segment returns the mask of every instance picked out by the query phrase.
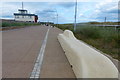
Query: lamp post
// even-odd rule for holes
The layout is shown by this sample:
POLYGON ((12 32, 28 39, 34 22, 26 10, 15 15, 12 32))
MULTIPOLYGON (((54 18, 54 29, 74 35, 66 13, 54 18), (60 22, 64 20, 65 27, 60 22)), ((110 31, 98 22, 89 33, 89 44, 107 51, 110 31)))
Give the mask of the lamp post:
POLYGON ((56 9, 55 8, 56 12, 55 10, 56 13, 57 19, 57 27, 58 25, 58 13, 56 9))
POLYGON ((74 33, 76 30, 76 22, 77 10, 77 0, 76 0, 75 5, 75 15, 74 19, 75 17, 74 26, 74 33))
POLYGON ((106 24, 106 22, 107 18, 105 16, 104 23, 103 22, 104 26, 103 28, 105 28, 106 24))
POLYGON ((57 27, 58 25, 58 12, 57 14, 57 27))

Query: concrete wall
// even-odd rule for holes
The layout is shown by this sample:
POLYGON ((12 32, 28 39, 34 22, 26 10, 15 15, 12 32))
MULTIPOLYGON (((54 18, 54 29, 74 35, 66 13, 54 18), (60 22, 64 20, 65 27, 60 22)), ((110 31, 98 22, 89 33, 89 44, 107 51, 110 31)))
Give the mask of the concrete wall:
POLYGON ((87 45, 81 41, 77 40, 74 36, 72 32, 68 30, 65 30, 63 34, 59 34, 58 39, 70 63, 73 67, 72 68, 77 78, 118 78, 118 71, 117 69, 110 59, 105 56, 99 52, 92 48, 87 45))
POLYGON ((24 16, 24 19, 23 16, 19 15, 20 16, 16 15, 18 16, 14 16, 14 19, 17 21, 29 21, 34 22, 35 20, 35 16, 30 16, 32 17, 28 16, 24 16))

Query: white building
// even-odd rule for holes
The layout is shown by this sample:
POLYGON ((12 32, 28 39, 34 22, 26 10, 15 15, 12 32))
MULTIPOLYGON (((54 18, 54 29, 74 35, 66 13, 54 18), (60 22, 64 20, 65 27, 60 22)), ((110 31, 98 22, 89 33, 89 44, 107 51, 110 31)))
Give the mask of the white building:
POLYGON ((14 13, 14 17, 15 21, 19 21, 32 22, 37 22, 38 18, 38 16, 34 14, 30 14, 26 11, 28 10, 21 9, 17 10, 20 12, 18 13, 14 13))

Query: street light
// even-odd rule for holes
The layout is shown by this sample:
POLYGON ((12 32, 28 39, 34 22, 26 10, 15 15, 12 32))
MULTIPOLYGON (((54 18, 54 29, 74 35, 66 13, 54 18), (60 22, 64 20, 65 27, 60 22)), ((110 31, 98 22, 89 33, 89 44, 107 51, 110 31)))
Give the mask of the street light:
POLYGON ((105 28, 106 24, 106 22, 107 18, 105 17, 104 21, 103 25, 104 24, 103 28, 105 28))
POLYGON ((58 13, 56 8, 55 11, 56 9, 55 13, 56 11, 57 21, 57 26, 58 24, 58 13))
POLYGON ((74 33, 76 30, 76 22, 77 10, 77 0, 76 0, 75 7, 75 16, 74 27, 74 33))

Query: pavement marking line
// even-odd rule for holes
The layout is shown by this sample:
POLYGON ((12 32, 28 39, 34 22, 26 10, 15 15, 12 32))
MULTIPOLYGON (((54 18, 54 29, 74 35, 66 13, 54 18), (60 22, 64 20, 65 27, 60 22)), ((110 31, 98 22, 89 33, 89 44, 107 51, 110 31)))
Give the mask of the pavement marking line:
POLYGON ((42 65, 44 54, 47 42, 48 35, 50 28, 49 26, 46 34, 46 35, 44 39, 39 53, 36 61, 33 69, 31 73, 30 78, 35 79, 35 78, 39 78, 40 73, 42 65))

